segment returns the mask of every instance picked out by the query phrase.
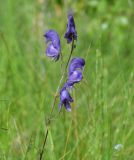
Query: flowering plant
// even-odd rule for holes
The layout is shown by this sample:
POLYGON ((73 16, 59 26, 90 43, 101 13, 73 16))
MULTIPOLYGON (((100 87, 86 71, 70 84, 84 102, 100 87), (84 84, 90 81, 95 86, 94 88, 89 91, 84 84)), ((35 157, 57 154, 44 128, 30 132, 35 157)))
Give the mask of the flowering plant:
MULTIPOLYGON (((76 31, 74 18, 72 14, 69 14, 68 17, 67 30, 64 36, 65 39, 67 39, 67 43, 70 44, 71 42, 71 50, 66 64, 62 75, 57 88, 52 106, 50 114, 50 116, 53 112, 54 108, 58 93, 59 95, 60 93, 60 101, 59 106, 59 110, 60 112, 63 105, 67 111, 71 111, 71 108, 70 103, 72 103, 74 101, 69 92, 74 86, 74 85, 82 80, 83 76, 83 71, 85 64, 85 60, 82 58, 78 57, 72 58, 73 51, 75 47, 74 42, 75 41, 77 40, 77 31, 76 31), (61 85, 63 80, 68 67, 68 76, 66 81, 63 85, 61 88, 61 85)), ((52 30, 48 30, 44 35, 47 45, 46 52, 46 56, 50 58, 55 61, 61 60, 60 59, 61 54, 61 50, 60 39, 58 33, 54 30, 50 29, 52 30)), ((48 127, 45 136, 44 141, 40 155, 40 160, 41 160, 43 155, 44 149, 48 135, 48 127)))

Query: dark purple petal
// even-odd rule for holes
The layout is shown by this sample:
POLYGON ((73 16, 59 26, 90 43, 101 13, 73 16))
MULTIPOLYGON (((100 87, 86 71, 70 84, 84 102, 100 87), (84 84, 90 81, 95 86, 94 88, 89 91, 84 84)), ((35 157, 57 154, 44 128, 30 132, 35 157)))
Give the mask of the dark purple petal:
POLYGON ((71 107, 69 102, 66 102, 65 105, 65 107, 67 111, 71 111, 71 107))
POLYGON ((73 39, 76 40, 77 40, 77 33, 75 29, 75 24, 74 19, 72 15, 69 15, 68 17, 67 30, 64 36, 64 38, 68 39, 67 40, 67 43, 71 43, 73 39))
POLYGON ((74 82, 68 81, 64 84, 65 89, 66 88, 71 89, 73 86, 74 82))
POLYGON ((46 43, 48 44, 46 51, 46 55, 49 57, 50 57, 56 61, 59 59, 61 50, 60 41, 60 39, 57 32, 53 30, 48 30, 44 35, 46 39, 46 43))

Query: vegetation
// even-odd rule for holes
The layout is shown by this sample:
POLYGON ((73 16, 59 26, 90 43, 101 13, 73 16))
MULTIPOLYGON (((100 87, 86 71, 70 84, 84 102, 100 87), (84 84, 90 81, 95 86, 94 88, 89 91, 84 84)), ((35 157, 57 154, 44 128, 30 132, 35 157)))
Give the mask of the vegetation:
POLYGON ((32 160, 38 158, 43 143, 45 131, 49 126, 49 133, 44 152, 44 159, 49 160, 134 160, 134 154, 134 82, 134 2, 131 0, 82 0, 77 1, 63 0, 1 0, 0 3, 0 160, 16 160, 25 159, 32 160), (60 34, 63 58, 63 65, 67 60, 70 47, 64 38, 64 34, 66 30, 67 14, 69 9, 73 9, 78 37, 76 47, 73 54, 85 58, 86 62, 83 81, 72 91, 75 98, 72 112, 68 112, 63 108, 62 112, 58 115, 58 107, 59 99, 57 100, 52 118, 49 116, 52 103, 57 86, 61 76, 61 64, 59 61, 55 63, 45 56, 45 51, 46 45, 43 35, 46 30, 50 29, 54 29, 60 34), (49 125, 48 119, 51 119, 51 125, 49 125))

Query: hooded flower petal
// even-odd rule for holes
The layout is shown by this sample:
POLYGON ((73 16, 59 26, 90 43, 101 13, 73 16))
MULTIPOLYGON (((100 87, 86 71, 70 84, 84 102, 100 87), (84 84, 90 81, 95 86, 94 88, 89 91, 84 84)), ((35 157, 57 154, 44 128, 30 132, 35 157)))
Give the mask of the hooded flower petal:
POLYGON ((56 61, 59 59, 60 55, 61 48, 60 43, 60 39, 57 32, 53 30, 49 30, 45 33, 44 37, 45 35, 46 41, 46 42, 48 45, 46 49, 46 54, 49 58, 50 57, 56 61))
POLYGON ((76 57, 78 58, 73 58, 70 63, 69 68, 69 76, 73 71, 78 70, 83 70, 83 68, 85 64, 85 60, 82 58, 80 58, 76 57))
POLYGON ((71 43, 73 39, 76 40, 77 40, 77 33, 75 29, 75 24, 74 20, 73 15, 69 15, 68 17, 67 30, 64 36, 64 38, 68 39, 67 40, 67 43, 71 43))

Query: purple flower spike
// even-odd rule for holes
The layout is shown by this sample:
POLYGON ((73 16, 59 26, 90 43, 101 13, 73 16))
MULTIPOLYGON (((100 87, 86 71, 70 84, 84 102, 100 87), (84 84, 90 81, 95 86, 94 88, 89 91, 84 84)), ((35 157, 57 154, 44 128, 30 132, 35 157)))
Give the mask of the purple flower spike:
POLYGON ((85 63, 85 60, 82 58, 80 58, 76 57, 78 58, 73 58, 70 63, 69 68, 68 75, 68 79, 66 83, 65 82, 64 87, 69 88, 67 89, 71 89, 74 85, 76 83, 77 83, 81 81, 83 77, 83 72, 82 74, 85 63))
POLYGON ((71 111, 70 102, 73 102, 73 100, 71 96, 70 95, 68 90, 72 88, 76 82, 77 83, 80 82, 82 80, 83 76, 82 74, 85 63, 85 60, 82 58, 73 58, 70 63, 69 68, 68 80, 67 81, 62 88, 60 92, 60 100, 59 109, 61 109, 62 105, 64 105, 66 109, 66 110, 71 111))
POLYGON ((67 40, 67 43, 71 43, 73 39, 76 40, 77 40, 77 33, 75 29, 75 24, 74 20, 73 15, 69 15, 68 18, 67 30, 64 36, 64 38, 68 39, 67 40))
POLYGON ((53 30, 48 30, 44 35, 46 39, 46 42, 48 45, 46 49, 46 55, 51 58, 55 61, 57 61, 59 59, 61 50, 60 41, 60 40, 59 36, 57 32, 53 30))
POLYGON ((71 111, 70 101, 71 102, 73 102, 73 100, 68 91, 66 88, 67 87, 63 87, 61 91, 60 92, 60 100, 59 109, 61 109, 62 105, 64 105, 67 111, 71 111))
POLYGON ((82 58, 73 58, 70 63, 69 68, 69 73, 68 77, 69 77, 67 82, 69 86, 69 84, 72 84, 77 83, 81 81, 83 77, 82 74, 83 69, 85 64, 85 60, 82 58))

